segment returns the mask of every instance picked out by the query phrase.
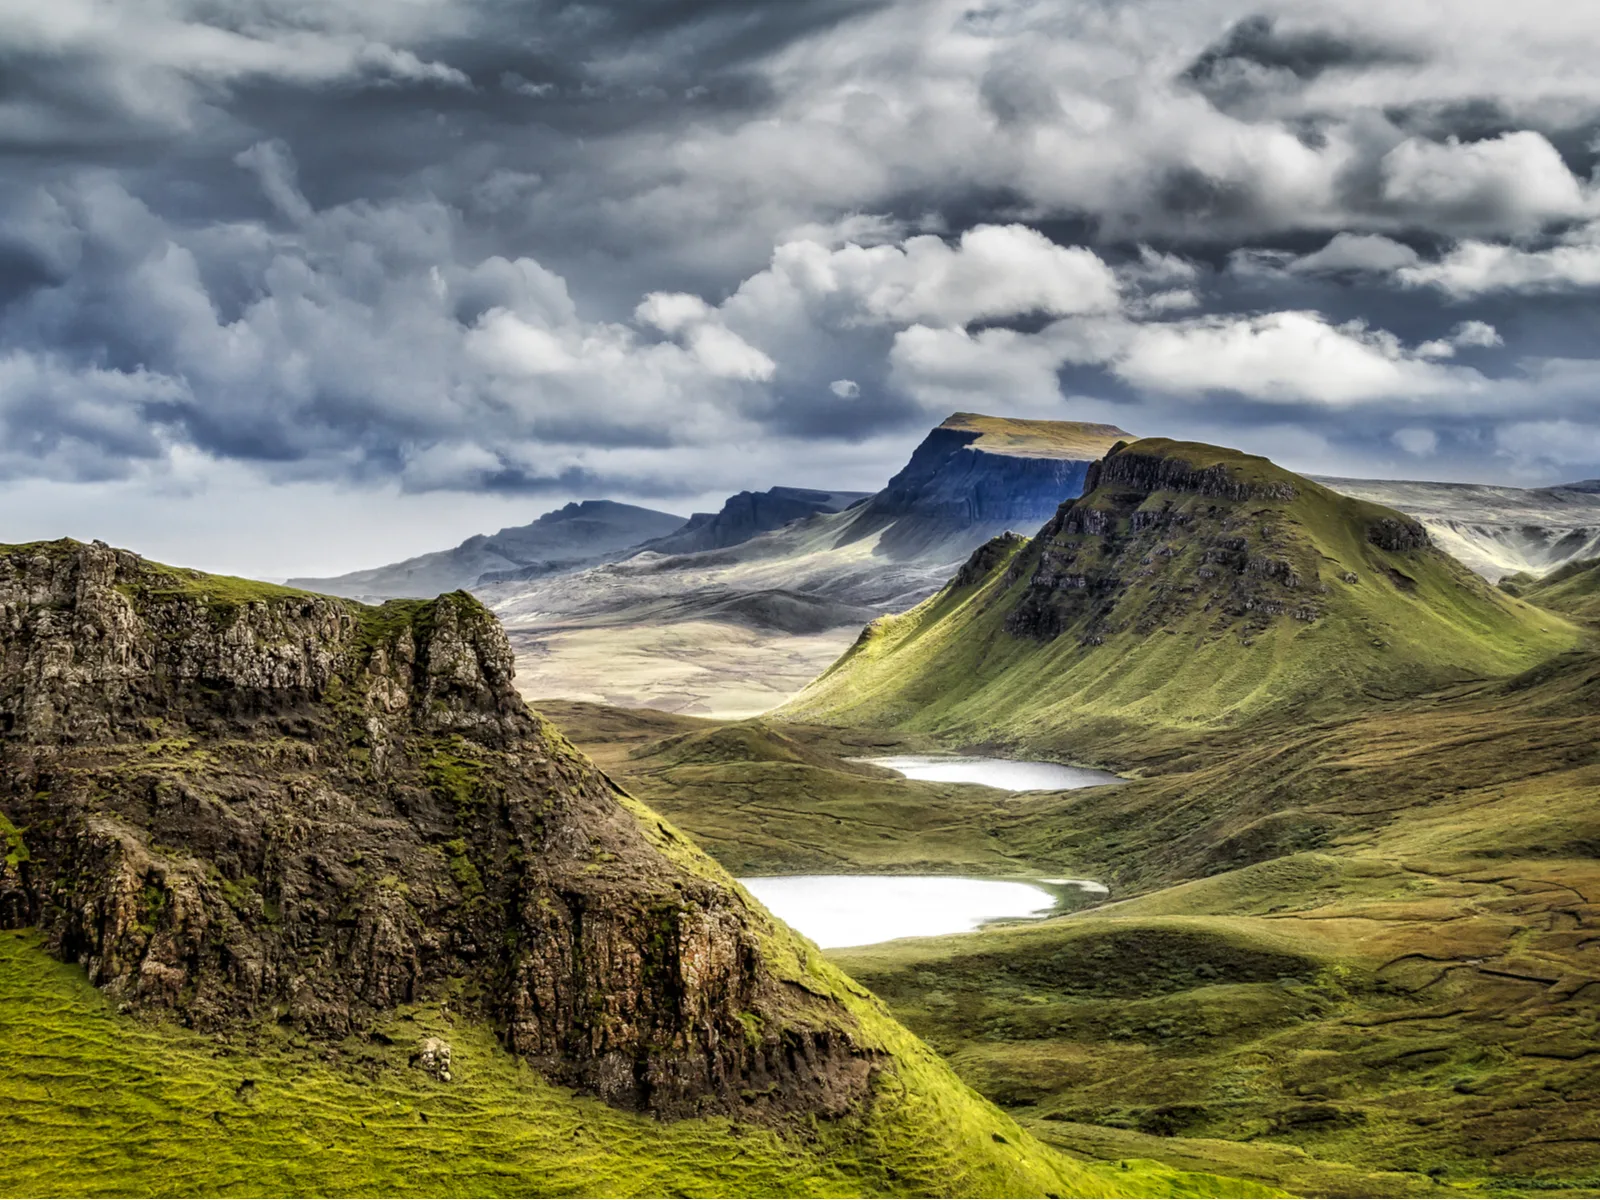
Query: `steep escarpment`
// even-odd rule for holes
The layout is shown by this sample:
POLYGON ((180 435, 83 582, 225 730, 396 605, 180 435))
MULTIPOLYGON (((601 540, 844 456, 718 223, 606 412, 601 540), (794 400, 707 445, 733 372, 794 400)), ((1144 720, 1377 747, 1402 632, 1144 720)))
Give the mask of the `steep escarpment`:
POLYGON ((882 724, 1098 754, 1114 739, 1161 730, 1199 729, 1288 713, 1328 712, 1363 691, 1403 694, 1461 677, 1512 673, 1573 642, 1573 627, 1507 597, 1434 548, 1421 524, 1389 509, 1343 497, 1261 459, 1213 447, 1153 438, 1115 449, 1087 473, 1085 495, 1064 505, 1030 542, 994 542, 978 551, 947 588, 908 614, 872 623, 849 653, 785 711, 798 717, 860 724, 882 724))
POLYGON ((517 697, 511 651, 496 620, 465 593, 368 609, 346 601, 160 567, 126 552, 68 542, 0 549, 0 811, 9 848, 0 877, 0 918, 9 926, 36 925, 53 954, 85 966, 92 981, 133 1010, 163 1010, 202 1030, 275 1019, 329 1040, 360 1034, 393 1006, 438 999, 486 1018, 508 1048, 552 1078, 589 1090, 614 1104, 672 1115, 695 1112, 839 1114, 864 1099, 878 1057, 825 981, 809 977, 783 935, 700 853, 615 788, 517 697))
POLYGON ((852 538, 879 532, 878 551, 894 559, 908 559, 935 553, 957 541, 971 542, 1011 528, 1030 532, 1051 516, 1060 503, 1082 492, 1090 463, 1118 440, 1130 436, 1115 427, 1066 422, 1012 420, 957 413, 929 433, 900 472, 862 507, 850 530, 852 538))

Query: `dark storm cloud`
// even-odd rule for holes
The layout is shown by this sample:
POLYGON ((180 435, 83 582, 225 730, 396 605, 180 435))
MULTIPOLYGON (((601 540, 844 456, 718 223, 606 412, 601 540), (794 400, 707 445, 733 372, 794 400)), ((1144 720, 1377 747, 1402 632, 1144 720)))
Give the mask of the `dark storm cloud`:
POLYGON ((1288 76, 1305 84, 1330 71, 1413 64, 1419 61, 1419 55, 1412 49, 1318 27, 1285 28, 1272 16, 1257 13, 1234 24, 1218 42, 1206 48, 1184 71, 1181 77, 1219 103, 1267 85, 1270 78, 1288 76))
POLYGON ((1600 98, 1590 67, 1600 33, 1541 0, 1518 12, 1464 1, 1446 23, 1373 1, 997 0, 978 8, 945 0, 581 3, 154 0, 137 13, 95 0, 62 0, 0 18, 0 476, 98 479, 158 470, 191 454, 295 480, 390 481, 403 488, 651 494, 770 484, 749 446, 825 464, 858 443, 890 446, 835 485, 878 483, 917 432, 952 407, 1100 417, 1148 431, 1170 428, 1385 471, 1424 466, 1428 438, 1487 472, 1571 473, 1585 440, 1545 436, 1562 420, 1584 426, 1600 248, 1594 184, 1600 98), (1116 293, 1078 304, 1072 289, 1103 286, 1052 254, 1086 247, 1116 293), (968 251, 958 239, 975 228, 1016 225, 1044 234, 968 251), (1054 292, 1016 287, 1058 271, 1054 292), (1568 35, 1533 44, 1531 25, 1568 35))

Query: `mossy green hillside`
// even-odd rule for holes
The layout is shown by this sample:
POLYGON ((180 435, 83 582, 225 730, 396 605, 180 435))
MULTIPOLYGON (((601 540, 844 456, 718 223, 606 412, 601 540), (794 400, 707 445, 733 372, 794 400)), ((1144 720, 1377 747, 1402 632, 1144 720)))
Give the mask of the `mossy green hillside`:
POLYGON ((1214 729, 1292 711, 1313 716, 1334 713, 1371 695, 1407 695, 1457 679, 1512 673, 1575 643, 1580 635, 1567 621, 1491 588, 1451 558, 1411 538, 1412 523, 1390 510, 1341 496, 1261 459, 1213 447, 1154 439, 1135 443, 1103 461, 1097 487, 1069 505, 1030 543, 998 550, 993 567, 975 580, 958 579, 911 612, 873 622, 852 649, 780 714, 789 719, 934 733, 968 743, 999 742, 1088 759, 1117 757, 1121 742, 1214 729))
POLYGON ((1501 590, 1534 604, 1578 619, 1589 624, 1600 623, 1600 559, 1591 558, 1572 562, 1543 577, 1535 577, 1523 574, 1510 576, 1500 581, 1501 590))
POLYGON ((0 935, 0 1038, 9 1050, 0 1093, 9 1128, 0 1195, 804 1195, 1267 1195, 1271 1192, 1202 1173, 1169 1171, 1151 1163, 1089 1164, 1046 1147, 950 1077, 947 1068, 901 1030, 899 1070, 887 1073, 871 1110, 847 1119, 777 1130, 714 1119, 663 1122, 622 1112, 548 1084, 498 1045, 488 1030, 437 1005, 401 1007, 374 1040, 350 1040, 330 1050, 273 1026, 219 1038, 116 1014, 75 968, 49 959, 26 930, 0 935), (452 1081, 440 1082, 407 1064, 426 1037, 441 1037, 452 1046, 452 1081))
POLYGON ((106 629, 113 653, 136 644, 194 674, 165 692, 170 670, 108 713, 96 687, 6 692, 7 731, 6 858, 0 893, 7 925, 37 916, 48 938, 25 932, 0 936, 0 1106, 11 1125, 0 1190, 8 1194, 1233 1194, 1237 1185, 1137 1163, 1109 1169, 1050 1151, 972 1091, 868 994, 752 901, 678 829, 608 784, 510 690, 511 656, 488 614, 465 596, 381 611, 385 636, 364 642, 358 606, 297 595, 252 599, 219 620, 209 588, 186 600, 164 597, 147 563, 106 547, 77 547, 74 579, 26 553, 3 564, 50 590, 4 650, 26 664, 72 645, 55 614, 76 606, 106 629), (673 1036, 686 1009, 694 1037, 726 1016, 733 1036, 710 1041, 723 1054, 772 1052, 773 1070, 743 1078, 781 1094, 769 1107, 752 1091, 725 1105, 711 1082, 662 1114, 733 1112, 735 1117, 653 1120, 633 1112, 653 1098, 606 1089, 583 1069, 589 1013, 598 1011, 636 1071, 673 1036), (492 956, 525 947, 528 967, 575 979, 584 1003, 540 1016, 570 1034, 552 1054, 519 1042, 494 1005, 514 984, 492 956), (298 974, 326 1005, 307 1018, 283 992, 229 990, 243 961, 270 979, 298 974), (805 1089, 846 1058, 857 1085, 835 1106, 805 1089), (412 1062, 427 1035, 454 1048, 448 1084, 412 1062), (552 919, 558 900, 615 956, 583 952, 552 919), (738 931, 675 956, 690 922, 709 917, 738 931), (108 991, 91 990, 80 968, 50 959, 44 948, 93 963, 108 991), (710 994, 719 951, 733 961, 732 986, 710 994), (84 722, 82 738, 48 737, 61 713, 84 722), (138 982, 154 975, 172 984, 153 1004, 138 982), (614 1106, 550 1085, 553 1078, 577 1083, 614 1106), (513 889, 544 889, 539 903, 514 904, 513 889), (84 856, 106 845, 111 864, 84 856))
MULTIPOLYGON (((1507 679, 1466 682, 1414 698, 1376 698, 1320 721, 1259 719, 1145 758, 1139 779, 1085 792, 1006 796, 969 827, 965 846, 942 848, 913 820, 886 841, 878 859, 937 862, 956 872, 998 843, 1007 859, 1108 881, 1114 902, 1060 921, 829 953, 953 1063, 965 1079, 1047 1140, 1093 1156, 1141 1155, 1238 1175, 1303 1195, 1591 1194, 1600 1178, 1600 1097, 1594 1085, 1600 870, 1600 654, 1571 651, 1507 679)), ((620 739, 609 769, 631 782, 668 756, 649 734, 682 732, 655 716, 598 711, 581 724, 589 737, 620 739)), ((815 756, 904 735, 776 725, 815 756)), ((734 825, 709 776, 682 800, 685 827, 734 825)), ((827 853, 835 826, 813 819, 783 825, 795 855, 827 853)), ((825 812, 829 797, 778 791, 772 804, 825 812)), ((698 745, 745 746, 744 735, 698 745)))
POLYGON ((906 738, 868 736, 843 744, 836 731, 813 727, 776 726, 760 719, 724 725, 701 721, 678 733, 680 718, 576 702, 542 702, 544 711, 619 782, 688 832, 730 871, 742 875, 800 872, 964 872, 991 875, 1052 873, 1057 865, 1034 862, 1004 837, 989 833, 1011 823, 1016 797, 993 789, 909 780, 893 772, 851 759, 908 749, 906 738), (666 736, 647 741, 638 735, 663 731, 666 736))
POLYGON ((1281 861, 1036 926, 835 952, 834 957, 949 1059, 965 1078, 1042 1136, 1084 1154, 1120 1154, 1162 1144, 1177 1162, 1194 1160, 1303 1195, 1591 1194, 1600 1180, 1592 1058, 1600 1049, 1587 992, 1600 985, 1586 961, 1574 906, 1600 879, 1591 862, 1433 862, 1372 857, 1281 861), (1233 916, 1197 912, 1220 900, 1233 916))

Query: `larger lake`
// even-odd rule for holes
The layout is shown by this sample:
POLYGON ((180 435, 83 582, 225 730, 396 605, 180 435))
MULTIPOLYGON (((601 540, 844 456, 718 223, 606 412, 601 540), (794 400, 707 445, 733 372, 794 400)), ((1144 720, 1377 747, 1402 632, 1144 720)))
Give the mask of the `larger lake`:
MULTIPOLYGON (((968 932, 993 919, 1042 917, 1057 909, 1057 896, 1041 887, 1022 882, 954 877, 802 875, 745 878, 739 881, 774 914, 825 949, 871 944, 899 938, 968 932)), ((1090 881, 1047 880, 1051 883, 1103 894, 1104 888, 1090 881)))
POLYGON ((978 756, 931 755, 867 758, 858 760, 890 769, 911 779, 950 783, 972 783, 1009 791, 1078 789, 1123 782, 1118 776, 1109 772, 1039 761, 1021 761, 978 756))

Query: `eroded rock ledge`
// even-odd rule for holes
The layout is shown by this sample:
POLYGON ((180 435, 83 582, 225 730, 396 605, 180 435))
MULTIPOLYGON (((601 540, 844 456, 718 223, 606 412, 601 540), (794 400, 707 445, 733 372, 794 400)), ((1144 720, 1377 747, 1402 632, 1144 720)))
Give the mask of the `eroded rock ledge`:
POLYGON ((196 1027, 218 1028, 276 1017, 318 1036, 360 1035, 385 1008, 435 997, 493 1021, 507 1045, 556 1079, 591 1090, 612 1103, 670 1115, 717 1111, 760 1117, 794 1111, 838 1115, 865 1098, 877 1057, 857 1042, 853 1020, 822 983, 775 970, 774 931, 711 863, 626 798, 519 699, 510 648, 496 620, 466 593, 375 607, 156 566, 124 551, 66 542, 0 549, 0 831, 10 849, 0 867, 0 924, 36 924, 58 956, 84 965, 95 983, 134 1009, 164 1009, 196 1027))

